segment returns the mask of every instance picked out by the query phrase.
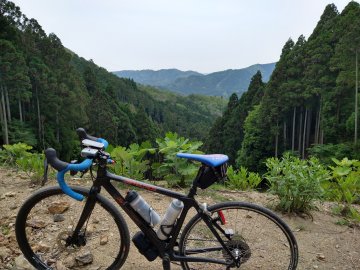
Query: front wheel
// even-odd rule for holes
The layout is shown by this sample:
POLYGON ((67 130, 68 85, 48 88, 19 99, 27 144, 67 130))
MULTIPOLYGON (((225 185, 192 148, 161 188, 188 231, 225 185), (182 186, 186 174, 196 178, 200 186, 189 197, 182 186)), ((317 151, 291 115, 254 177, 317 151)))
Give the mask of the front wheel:
MULTIPOLYGON (((68 244, 67 242, 75 227, 86 202, 79 202, 73 199, 63 193, 60 187, 48 187, 39 190, 29 198, 25 202, 20 209, 16 221, 16 236, 20 248, 27 260, 37 269, 120 269, 124 262, 128 254, 130 242, 128 228, 123 218, 117 209, 105 198, 99 194, 97 196, 97 201, 91 214, 77 238, 76 243, 68 244)), ((73 190, 85 196, 85 201, 89 193, 88 189, 77 187, 72 187, 73 190)))
POLYGON ((296 269, 298 258, 298 247, 294 236, 290 229, 281 219, 268 209, 248 203, 242 202, 227 202, 217 204, 208 208, 211 216, 212 223, 226 246, 233 256, 230 255, 216 238, 199 214, 192 218, 185 227, 181 236, 179 247, 180 255, 185 256, 191 259, 198 257, 203 259, 207 259, 207 262, 182 262, 182 267, 187 270, 194 269, 227 269, 231 268, 248 269, 296 269), (209 263, 211 259, 213 263, 209 263))

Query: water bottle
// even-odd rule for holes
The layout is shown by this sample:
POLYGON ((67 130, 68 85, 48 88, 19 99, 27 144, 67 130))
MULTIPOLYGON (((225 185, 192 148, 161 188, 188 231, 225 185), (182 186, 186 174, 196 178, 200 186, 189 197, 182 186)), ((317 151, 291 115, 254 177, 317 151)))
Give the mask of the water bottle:
POLYGON ((161 222, 159 229, 157 230, 157 234, 158 238, 162 240, 166 240, 168 238, 171 231, 176 220, 180 214, 184 206, 183 202, 177 199, 174 199, 169 206, 161 222))
POLYGON ((126 196, 125 200, 130 203, 131 207, 152 227, 156 226, 160 221, 160 217, 151 206, 149 206, 145 200, 135 191, 129 191, 126 196))

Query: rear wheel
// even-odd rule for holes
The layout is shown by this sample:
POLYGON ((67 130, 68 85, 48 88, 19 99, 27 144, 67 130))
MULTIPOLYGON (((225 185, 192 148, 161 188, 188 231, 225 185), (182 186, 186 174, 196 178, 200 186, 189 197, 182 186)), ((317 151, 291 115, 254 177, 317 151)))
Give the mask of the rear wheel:
POLYGON ((231 268, 250 269, 296 269, 298 258, 298 248, 295 238, 290 229, 282 220, 269 210, 263 207, 243 202, 225 202, 209 207, 211 215, 212 223, 218 225, 217 231, 232 255, 227 252, 216 238, 207 225, 201 218, 199 214, 192 218, 189 223, 185 227, 181 236, 179 247, 180 254, 189 258, 198 257, 204 259, 208 259, 208 262, 182 262, 183 269, 227 269, 231 268))
MULTIPOLYGON (((85 204, 85 200, 81 202, 75 200, 66 195, 64 195, 60 187, 49 187, 40 190, 27 199, 19 211, 16 222, 16 236, 20 248, 27 260, 37 269, 120 269, 127 257, 130 245, 128 228, 123 218, 117 209, 109 201, 99 194, 97 196, 97 202, 89 218, 77 238, 75 242, 70 245, 67 242, 75 227, 85 204)), ((72 187, 73 190, 87 197, 90 190, 78 187, 72 187)))

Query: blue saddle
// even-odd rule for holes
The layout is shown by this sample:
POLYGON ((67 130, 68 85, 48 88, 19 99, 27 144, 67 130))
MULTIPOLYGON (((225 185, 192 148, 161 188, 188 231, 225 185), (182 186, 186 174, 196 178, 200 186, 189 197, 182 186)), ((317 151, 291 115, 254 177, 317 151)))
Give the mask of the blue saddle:
POLYGON ((184 158, 201 162, 207 165, 212 167, 216 167, 221 165, 228 161, 228 159, 229 159, 227 155, 219 154, 213 154, 207 155, 195 154, 183 153, 179 153, 178 152, 177 157, 182 158, 184 158))

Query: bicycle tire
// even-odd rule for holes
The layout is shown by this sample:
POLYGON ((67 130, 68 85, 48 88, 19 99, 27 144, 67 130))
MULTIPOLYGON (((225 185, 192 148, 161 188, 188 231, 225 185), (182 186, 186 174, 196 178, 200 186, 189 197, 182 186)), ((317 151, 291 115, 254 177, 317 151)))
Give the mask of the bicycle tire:
MULTIPOLYGON (((85 232, 87 242, 84 246, 76 247, 69 247, 64 244, 64 239, 71 234, 71 230, 76 224, 85 203, 77 201, 65 195, 59 187, 47 187, 39 190, 27 199, 21 207, 17 216, 15 227, 17 242, 26 259, 37 269, 55 269, 67 267, 66 269, 107 269, 111 270, 120 269, 124 263, 128 255, 130 244, 129 233, 127 225, 124 219, 116 207, 107 199, 99 194, 97 196, 97 201, 91 215, 88 220, 85 232), (54 221, 57 214, 58 220, 54 221), (109 259, 109 263, 104 261, 109 259), (60 214, 55 212, 63 212, 60 214)), ((89 193, 89 189, 73 186, 73 190, 87 197, 89 193)))
POLYGON ((296 240, 290 229, 279 217, 269 210, 260 206, 244 202, 224 202, 212 206, 208 208, 213 220, 217 219, 217 223, 223 229, 228 229, 228 235, 232 235, 230 229, 234 230, 230 241, 222 234, 222 238, 234 257, 237 257, 240 265, 236 265, 224 248, 221 245, 199 214, 195 215, 186 225, 181 235, 179 243, 179 251, 181 256, 190 256, 215 259, 221 260, 223 264, 219 264, 206 262, 181 262, 182 268, 186 270, 195 269, 227 269, 231 268, 250 269, 296 269, 298 260, 298 248, 296 240), (228 222, 222 226, 219 213, 220 209, 226 220, 228 222))

